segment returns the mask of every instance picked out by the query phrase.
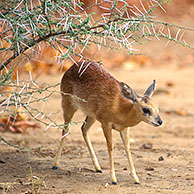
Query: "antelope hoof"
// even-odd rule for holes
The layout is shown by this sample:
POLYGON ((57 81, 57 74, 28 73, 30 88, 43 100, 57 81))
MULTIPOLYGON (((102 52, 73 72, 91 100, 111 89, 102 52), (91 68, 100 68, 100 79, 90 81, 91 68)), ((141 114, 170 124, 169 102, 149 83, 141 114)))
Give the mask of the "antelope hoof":
POLYGON ((112 182, 112 185, 117 185, 117 182, 112 182))
POLYGON ((97 173, 102 173, 102 170, 96 170, 97 173))
POLYGON ((135 182, 135 184, 141 185, 141 183, 139 182, 135 182))
POLYGON ((52 170, 56 170, 57 168, 57 166, 52 166, 52 170))

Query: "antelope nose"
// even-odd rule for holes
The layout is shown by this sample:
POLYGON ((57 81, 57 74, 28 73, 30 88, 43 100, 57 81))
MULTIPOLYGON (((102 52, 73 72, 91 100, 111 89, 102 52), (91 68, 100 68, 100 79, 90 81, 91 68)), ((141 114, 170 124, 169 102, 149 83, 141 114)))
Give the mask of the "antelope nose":
POLYGON ((158 121, 159 126, 160 124, 161 126, 163 122, 160 118, 158 121))

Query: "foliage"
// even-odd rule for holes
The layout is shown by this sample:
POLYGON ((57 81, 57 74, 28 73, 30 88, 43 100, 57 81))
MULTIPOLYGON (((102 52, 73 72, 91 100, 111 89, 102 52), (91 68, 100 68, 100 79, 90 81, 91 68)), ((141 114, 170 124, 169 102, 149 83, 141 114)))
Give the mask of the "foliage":
POLYGON ((3 55, 1 61, 0 70, 1 70, 11 63, 16 63, 18 65, 17 57, 22 57, 22 61, 27 60, 34 54, 41 52, 41 45, 43 42, 48 44, 55 48, 60 53, 58 56, 59 60, 63 61, 68 58, 73 60, 76 55, 78 60, 84 60, 83 50, 93 43, 99 47, 103 46, 115 49, 119 47, 126 48, 131 53, 135 51, 134 44, 141 44, 143 39, 148 39, 153 36, 157 38, 164 38, 181 43, 185 46, 190 46, 177 38, 181 28, 175 25, 171 25, 165 22, 155 21, 154 17, 150 15, 158 7, 162 8, 162 4, 169 2, 164 0, 152 0, 150 5, 146 8, 141 1, 141 9, 134 5, 128 5, 127 1, 121 0, 112 1, 106 0, 102 1, 98 1, 94 4, 83 6, 82 2, 78 0, 77 1, 55 0, 29 1, 25 0, 21 1, 11 0, 10 1, 2 2, 0 6, 1 11, 0 18, 2 31, 0 35, 1 43, 1 55, 3 55), (169 28, 171 27, 177 27, 178 29, 176 36, 172 37, 169 28), (97 17, 94 12, 91 12, 94 7, 97 7, 96 11, 100 10, 101 16, 97 15, 97 17))

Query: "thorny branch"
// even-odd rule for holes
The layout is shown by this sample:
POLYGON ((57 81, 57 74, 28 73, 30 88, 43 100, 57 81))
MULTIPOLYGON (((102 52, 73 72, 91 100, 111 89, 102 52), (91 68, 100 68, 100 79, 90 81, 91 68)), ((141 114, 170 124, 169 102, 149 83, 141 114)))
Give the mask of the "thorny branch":
MULTIPOLYGON (((0 143, 1 141, 10 146, 20 150, 21 151, 28 151, 32 152, 33 149, 31 148, 24 148, 17 145, 15 145, 10 142, 6 140, 2 137, 0 135, 0 143)), ((39 149, 43 148, 41 147, 43 146, 39 147, 39 149)), ((36 147, 35 149, 37 149, 36 147)))
MULTIPOLYGON (((21 3, 17 6, 18 10, 11 11, 9 10, 1 13, 0 16, 2 26, 5 26, 6 30, 0 33, 0 38, 1 42, 6 40, 11 45, 7 48, 2 47, 1 53, 14 53, 9 57, 4 57, 5 59, 0 65, 0 70, 2 70, 13 61, 24 54, 29 56, 29 52, 33 47, 37 47, 38 44, 42 42, 47 42, 56 49, 57 41, 64 42, 61 46, 60 51, 62 60, 68 58, 69 56, 71 60, 73 55, 79 56, 81 61, 84 57, 75 49, 76 45, 85 48, 89 42, 98 45, 103 43, 95 41, 95 37, 99 38, 103 37, 109 41, 114 41, 116 46, 111 48, 117 48, 116 44, 121 43, 131 54, 133 50, 132 46, 136 44, 134 37, 138 36, 138 34, 146 25, 146 28, 140 37, 147 37, 155 35, 157 38, 159 33, 162 38, 170 39, 169 38, 168 34, 162 34, 164 32, 154 32, 150 24, 158 25, 162 25, 167 28, 177 27, 180 30, 194 31, 194 29, 158 21, 157 22, 151 14, 157 7, 162 8, 162 4, 169 2, 162 0, 152 0, 147 11, 145 7, 141 2, 142 11, 134 5, 132 6, 125 1, 121 0, 113 1, 112 2, 107 0, 96 2, 96 4, 90 4, 83 8, 83 3, 78 0, 73 2, 69 1, 56 1, 53 3, 49 1, 44 1, 39 5, 35 5, 31 0, 31 6, 27 4, 21 3), (102 13, 100 18, 94 19, 90 10, 93 7, 104 9, 109 11, 102 13), (13 20, 15 18, 21 18, 21 14, 24 15, 21 22, 13 20), (61 16, 59 17, 55 16, 57 12, 61 16), (122 7, 118 10, 118 5, 122 7), (17 33, 21 33, 18 36, 17 33), (64 48, 66 51, 64 54, 64 48)), ((186 46, 193 49, 193 47, 183 43, 186 46)), ((13 0, 13 4, 14 6, 18 3, 13 0)), ((170 40, 176 40, 172 36, 170 40)))

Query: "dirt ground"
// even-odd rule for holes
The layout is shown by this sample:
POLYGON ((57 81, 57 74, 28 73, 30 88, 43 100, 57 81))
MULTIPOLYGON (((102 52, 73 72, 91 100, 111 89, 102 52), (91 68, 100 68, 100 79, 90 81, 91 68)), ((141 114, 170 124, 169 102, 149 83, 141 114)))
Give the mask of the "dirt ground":
MULTIPOLYGON (((118 185, 110 185, 109 160, 105 139, 99 124, 97 121, 91 129, 90 135, 97 156, 103 171, 101 174, 95 172, 86 146, 81 134, 81 123, 71 127, 70 131, 70 135, 66 138, 61 160, 60 167, 56 170, 51 169, 56 150, 59 144, 61 132, 53 127, 46 131, 42 128, 41 130, 29 130, 28 133, 20 134, 15 134, 10 132, 0 133, 2 137, 11 143, 23 147, 34 148, 32 152, 18 150, 0 141, 0 193, 5 194, 63 194, 67 193, 72 194, 90 194, 95 193, 118 194, 122 193, 131 194, 194 194, 194 102, 193 98, 194 94, 194 65, 194 54, 191 50, 172 44, 164 49, 165 42, 156 44, 153 42, 143 48, 147 56, 151 58, 150 65, 141 67, 134 67, 132 63, 110 69, 107 70, 118 79, 127 83, 141 95, 154 78, 157 82, 157 90, 153 98, 158 104, 160 108, 161 116, 164 122, 161 127, 156 128, 142 122, 138 126, 131 128, 131 149, 134 162, 141 185, 135 185, 129 172, 128 163, 120 137, 118 133, 114 131, 114 157, 116 174, 118 181, 118 185)), ((60 95, 54 94, 47 104, 46 112, 57 112, 61 113, 58 119, 59 124, 63 122, 60 104, 60 95)), ((59 82, 61 78, 61 74, 47 75, 40 77, 40 80, 52 84, 59 82)), ((81 112, 77 112, 73 120, 79 122, 84 121, 84 116, 81 112)), ((189 22, 183 25, 190 26, 189 22)), ((191 43, 194 42, 191 36, 191 43)))
MULTIPOLYGON (((194 190, 194 124, 193 120, 194 114, 193 91, 194 79, 194 71, 193 66, 189 66, 182 68, 172 65, 167 68, 159 67, 140 68, 132 71, 127 71, 121 68, 109 70, 115 77, 128 83, 141 95, 153 78, 157 80, 157 90, 153 98, 159 105, 164 124, 158 128, 153 127, 143 123, 131 129, 131 137, 132 141, 131 146, 134 162, 142 185, 135 185, 129 173, 128 163, 119 134, 114 131, 114 141, 115 149, 114 153, 116 173, 118 181, 118 185, 106 184, 110 182, 108 154, 105 141, 98 122, 92 127, 90 135, 98 158, 103 170, 102 175, 95 172, 87 149, 83 140, 80 129, 81 124, 76 125, 71 128, 71 133, 65 141, 65 145, 63 150, 60 169, 54 170, 51 169, 53 160, 60 138, 60 131, 51 128, 47 131, 43 130, 30 131, 24 134, 0 133, 6 140, 23 147, 37 148, 31 152, 27 151, 20 151, 2 143, 0 145, 1 150, 0 163, 0 193, 25 193, 29 194, 34 193, 47 193, 51 194, 74 193, 89 193, 152 193, 150 194, 163 193, 192 194, 194 190), (40 150, 38 146, 44 146, 40 150)), ((60 111, 60 96, 56 95, 50 102, 50 110, 54 108, 60 111)), ((60 80, 61 75, 55 76, 44 76, 44 80, 51 80, 52 83, 60 80)), ((79 111, 74 117, 74 121, 83 121, 84 117, 79 111)), ((62 115, 58 120, 62 122, 62 115)))

